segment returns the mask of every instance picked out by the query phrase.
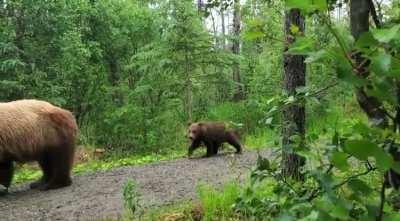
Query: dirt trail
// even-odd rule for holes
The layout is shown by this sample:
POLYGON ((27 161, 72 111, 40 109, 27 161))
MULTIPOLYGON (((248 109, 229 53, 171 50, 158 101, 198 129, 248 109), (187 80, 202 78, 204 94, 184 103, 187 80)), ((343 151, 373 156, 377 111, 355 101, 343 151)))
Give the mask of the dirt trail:
MULTIPOLYGON (((257 152, 246 152, 241 155, 221 155, 209 158, 193 159, 181 159, 174 161, 169 161, 146 165, 118 168, 107 171, 89 173, 74 177, 72 186, 66 188, 44 192, 29 189, 27 184, 21 185, 11 188, 11 193, 6 196, 0 198, 0 220, 14 220, 18 221, 33 220, 94 220, 105 217, 116 216, 123 210, 122 192, 123 186, 127 179, 133 179, 138 183, 141 199, 140 204, 147 207, 166 205, 184 200, 196 198, 196 186, 203 182, 213 185, 219 185, 234 178, 246 176, 248 169, 256 160, 257 152)), ((270 151, 262 151, 261 155, 268 156, 270 151)))

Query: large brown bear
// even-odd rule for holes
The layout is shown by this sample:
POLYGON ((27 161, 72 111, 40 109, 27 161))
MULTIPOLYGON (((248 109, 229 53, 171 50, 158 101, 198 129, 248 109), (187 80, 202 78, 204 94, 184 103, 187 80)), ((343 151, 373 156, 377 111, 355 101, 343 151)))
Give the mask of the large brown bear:
POLYGON ((206 146, 207 150, 205 157, 209 157, 218 153, 218 149, 221 147, 222 143, 226 142, 235 147, 237 153, 242 153, 242 146, 239 141, 238 136, 234 130, 227 130, 225 124, 220 122, 198 122, 196 123, 190 123, 188 131, 188 138, 190 139, 191 143, 189 147, 188 153, 188 157, 190 157, 195 149, 197 149, 202 143, 206 146))
POLYGON ((43 101, 35 100, 21 100, 5 103, 0 103, 0 184, 8 189, 11 183, 13 175, 13 162, 26 162, 37 161, 43 171, 43 175, 41 179, 31 184, 30 187, 42 190, 55 189, 71 185, 71 170, 75 149, 75 139, 77 135, 78 129, 74 116, 70 112, 43 101))

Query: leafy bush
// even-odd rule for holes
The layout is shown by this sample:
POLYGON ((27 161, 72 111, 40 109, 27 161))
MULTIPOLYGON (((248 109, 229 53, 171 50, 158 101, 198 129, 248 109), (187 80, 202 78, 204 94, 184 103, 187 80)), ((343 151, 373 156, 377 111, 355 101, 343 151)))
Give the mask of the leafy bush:
POLYGON ((124 207, 128 212, 129 216, 133 217, 137 213, 139 208, 140 208, 139 201, 140 196, 137 191, 137 185, 134 181, 129 179, 126 182, 124 185, 123 189, 123 193, 124 207))

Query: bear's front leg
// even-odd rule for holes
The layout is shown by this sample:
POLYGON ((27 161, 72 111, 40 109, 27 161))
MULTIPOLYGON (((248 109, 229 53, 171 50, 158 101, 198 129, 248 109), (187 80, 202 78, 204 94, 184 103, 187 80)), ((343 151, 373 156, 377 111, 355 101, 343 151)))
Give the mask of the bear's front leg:
POLYGON ((188 149, 188 158, 190 158, 194 151, 196 149, 200 146, 201 142, 196 140, 194 141, 192 141, 192 142, 188 149))

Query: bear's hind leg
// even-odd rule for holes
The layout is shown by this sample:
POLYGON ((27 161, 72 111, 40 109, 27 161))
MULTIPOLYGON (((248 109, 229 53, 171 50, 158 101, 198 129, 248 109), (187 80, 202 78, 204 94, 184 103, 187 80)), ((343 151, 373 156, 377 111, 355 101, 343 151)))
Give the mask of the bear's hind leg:
POLYGON ((52 170, 52 166, 51 157, 47 156, 49 155, 47 154, 38 162, 40 167, 41 167, 43 174, 43 176, 38 180, 30 184, 30 188, 33 189, 41 188, 41 186, 46 185, 49 181, 52 176, 53 171, 52 170))
POLYGON ((229 135, 227 142, 234 147, 235 147, 236 151, 236 153, 241 153, 242 151, 242 146, 239 141, 236 135, 232 132, 230 132, 229 135))
POLYGON ((214 155, 218 154, 219 148, 220 148, 222 144, 218 142, 213 142, 213 153, 214 155))
POLYGON ((44 190, 55 189, 64 187, 69 186, 72 184, 71 176, 71 172, 74 154, 74 145, 66 145, 61 147, 53 148, 50 155, 49 155, 52 168, 52 173, 49 179, 48 183, 40 187, 39 189, 44 190))
POLYGON ((10 160, 5 160, 4 162, 0 162, 0 185, 2 185, 8 189, 10 187, 14 172, 14 166, 12 161, 10 160))
POLYGON ((214 155, 214 147, 213 142, 208 141, 204 143, 206 144, 205 145, 207 149, 206 150, 206 155, 202 156, 205 157, 210 157, 214 155))

